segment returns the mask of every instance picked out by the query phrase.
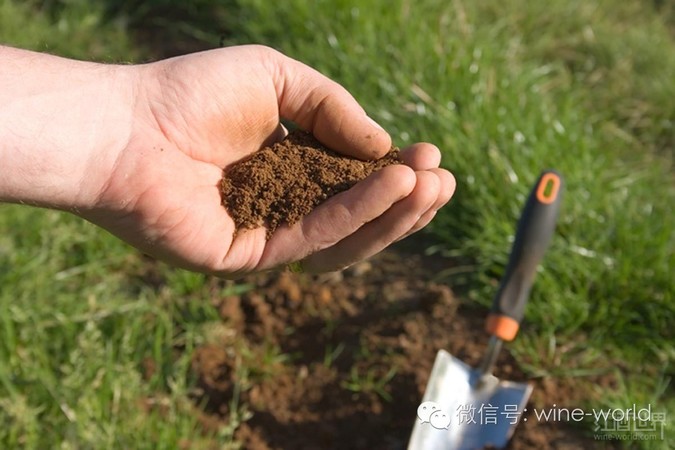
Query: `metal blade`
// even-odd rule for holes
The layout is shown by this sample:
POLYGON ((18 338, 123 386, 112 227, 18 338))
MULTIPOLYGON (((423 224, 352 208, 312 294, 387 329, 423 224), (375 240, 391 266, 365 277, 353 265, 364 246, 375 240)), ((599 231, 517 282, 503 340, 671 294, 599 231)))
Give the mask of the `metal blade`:
POLYGON ((455 358, 446 351, 440 350, 437 355, 423 400, 423 405, 427 402, 435 402, 435 406, 428 403, 429 409, 425 411, 418 410, 418 415, 408 447, 409 450, 467 450, 482 449, 487 446, 501 448, 505 446, 513 433, 532 391, 532 387, 528 384, 500 380, 492 375, 485 375, 455 358), (434 410, 430 417, 426 417, 426 412, 434 410))

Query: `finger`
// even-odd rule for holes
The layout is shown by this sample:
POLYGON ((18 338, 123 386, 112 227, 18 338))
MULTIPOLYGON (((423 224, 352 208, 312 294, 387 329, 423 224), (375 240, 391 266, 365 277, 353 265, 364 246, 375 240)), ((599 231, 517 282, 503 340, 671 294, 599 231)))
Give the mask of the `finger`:
POLYGON ((266 269, 302 259, 308 255, 334 245, 367 223, 377 218, 390 209, 392 205, 410 195, 416 184, 416 174, 406 165, 395 165, 386 167, 353 186, 352 188, 331 198, 317 208, 299 222, 290 227, 282 227, 275 232, 268 242, 260 263, 259 269, 266 269))
POLYGON ((401 157, 405 164, 417 171, 433 169, 438 167, 441 161, 441 152, 435 145, 427 143, 418 143, 406 148, 401 151, 401 157))
POLYGON ((438 210, 446 204, 447 204, 453 195, 456 188, 456 184, 454 176, 446 170, 442 169, 433 169, 428 172, 431 172, 438 176, 441 184, 441 188, 437 199, 433 206, 425 213, 420 218, 414 226, 404 235, 400 237, 397 241, 404 239, 425 227, 431 222, 436 215, 438 210))
POLYGON ((452 173, 444 169, 439 168, 435 168, 428 171, 438 176, 440 183, 440 189, 438 197, 432 208, 432 209, 437 210, 439 209, 449 202, 456 190, 456 180, 452 173))
POLYGON ((383 156, 391 147, 391 139, 388 133, 367 116, 363 109, 349 92, 340 85, 308 66, 276 52, 270 58, 272 65, 270 73, 274 81, 281 116, 293 121, 306 131, 310 131, 322 143, 333 150, 359 159, 374 159, 383 156))
POLYGON ((416 173, 416 185, 410 195, 395 204, 378 218, 366 224, 355 232, 333 246, 322 251, 309 255, 303 262, 303 266, 307 272, 323 272, 341 269, 377 253, 410 231, 425 213, 431 209, 437 200, 440 189, 440 179, 433 173, 423 171, 416 173))
POLYGON ((401 157, 405 164, 417 171, 427 170, 437 175, 441 182, 441 189, 437 200, 432 208, 436 210, 440 208, 449 201, 454 193, 456 186, 456 182, 454 176, 447 170, 438 168, 441 161, 441 155, 440 151, 435 145, 427 143, 418 143, 401 150, 401 157))

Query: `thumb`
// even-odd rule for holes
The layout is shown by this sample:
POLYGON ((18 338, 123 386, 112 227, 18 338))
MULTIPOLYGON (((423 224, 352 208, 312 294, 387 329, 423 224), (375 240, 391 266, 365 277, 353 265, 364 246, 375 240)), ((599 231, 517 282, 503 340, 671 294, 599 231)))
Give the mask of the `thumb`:
POLYGON ((363 109, 349 92, 339 84, 306 65, 277 52, 272 52, 270 74, 274 82, 281 117, 293 121, 306 131, 310 131, 322 143, 336 152, 362 159, 372 159, 382 157, 391 147, 391 139, 387 132, 365 114, 363 109))

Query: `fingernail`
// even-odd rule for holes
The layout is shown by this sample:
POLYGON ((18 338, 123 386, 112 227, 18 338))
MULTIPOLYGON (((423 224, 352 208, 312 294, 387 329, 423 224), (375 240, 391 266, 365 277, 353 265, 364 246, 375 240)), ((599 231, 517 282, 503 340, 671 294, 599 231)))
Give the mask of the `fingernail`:
POLYGON ((372 125, 376 128, 382 131, 385 131, 383 127, 381 126, 374 120, 369 116, 366 116, 366 117, 371 124, 372 125))

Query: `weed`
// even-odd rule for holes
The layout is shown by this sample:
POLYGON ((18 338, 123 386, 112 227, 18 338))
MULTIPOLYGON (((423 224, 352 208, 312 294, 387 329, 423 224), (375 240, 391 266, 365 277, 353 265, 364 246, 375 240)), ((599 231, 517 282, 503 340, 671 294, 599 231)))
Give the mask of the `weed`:
POLYGON ((368 368, 365 372, 361 370, 356 365, 351 368, 349 378, 341 383, 341 387, 355 393, 368 394, 376 394, 386 401, 391 403, 392 399, 391 395, 387 390, 387 386, 396 374, 396 368, 390 368, 384 375, 380 375, 379 371, 374 368, 368 368))

